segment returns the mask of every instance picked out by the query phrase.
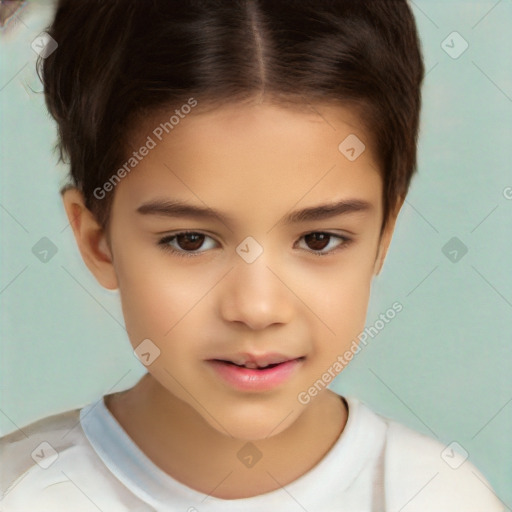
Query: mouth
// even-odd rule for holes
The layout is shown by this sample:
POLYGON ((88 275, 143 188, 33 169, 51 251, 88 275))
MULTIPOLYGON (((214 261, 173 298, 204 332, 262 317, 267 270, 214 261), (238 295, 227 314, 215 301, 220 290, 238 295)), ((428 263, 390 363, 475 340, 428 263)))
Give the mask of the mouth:
POLYGON ((273 362, 264 361, 261 359, 258 361, 253 358, 249 358, 244 362, 238 361, 236 362, 230 359, 211 359, 206 361, 218 377, 230 386, 243 391, 264 391, 273 389, 286 382, 302 364, 306 356, 295 358, 284 358, 280 356, 274 358, 273 362))
MULTIPOLYGON (((223 363, 230 364, 242 368, 260 370, 264 370, 274 368, 280 365, 294 360, 295 359, 289 359, 274 363, 258 363, 251 361, 249 361, 246 363, 239 364, 235 362, 230 360, 215 359, 212 361, 217 361, 223 363)), ((296 360, 303 360, 305 357, 300 357, 296 360)))
POLYGON ((262 369, 270 367, 274 367, 280 364, 297 359, 304 359, 306 356, 297 357, 289 356, 277 353, 266 353, 260 354, 244 353, 240 353, 229 357, 212 359, 214 360, 230 364, 251 369, 262 369))

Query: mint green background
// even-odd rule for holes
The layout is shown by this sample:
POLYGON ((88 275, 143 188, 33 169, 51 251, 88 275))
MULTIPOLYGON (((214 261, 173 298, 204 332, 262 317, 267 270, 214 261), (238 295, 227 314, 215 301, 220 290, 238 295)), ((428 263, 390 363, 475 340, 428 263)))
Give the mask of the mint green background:
MULTIPOLYGON (((512 0, 490 1, 451 1, 415 0, 413 6, 422 39, 427 71, 418 170, 399 220, 383 273, 374 281, 367 326, 371 324, 397 300, 405 308, 358 355, 332 386, 341 393, 357 396, 375 410, 447 444, 455 440, 469 452, 470 460, 482 471, 506 505, 512 508, 512 335, 512 200, 507 200, 503 191, 512 185, 512 73, 510 53, 512 46, 512 0), (452 31, 458 31, 470 46, 457 60, 450 57, 440 45, 452 31), (468 252, 457 264, 448 260, 440 249, 455 235, 468 247, 468 252)), ((3 435, 44 416, 83 406, 100 395, 131 387, 146 370, 133 355, 125 330, 117 292, 102 290, 82 262, 57 191, 67 171, 50 151, 56 139, 56 128, 46 111, 40 90, 41 86, 34 72, 35 54, 29 45, 51 18, 50 3, 32 3, 14 31, 0 35, 1 266, 0 285, 1 330, 0 347, 0 431, 3 435), (44 235, 58 247, 58 253, 44 265, 30 251, 44 235)))

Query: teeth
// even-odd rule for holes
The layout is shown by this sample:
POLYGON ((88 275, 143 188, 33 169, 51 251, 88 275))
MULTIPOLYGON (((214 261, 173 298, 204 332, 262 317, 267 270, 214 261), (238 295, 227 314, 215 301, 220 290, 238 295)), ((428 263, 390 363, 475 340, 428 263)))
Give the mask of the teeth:
POLYGON ((248 369, 264 369, 266 368, 275 366, 282 363, 278 363, 270 364, 268 363, 258 364, 250 361, 246 363, 233 361, 225 361, 240 367, 244 367, 248 369))
POLYGON ((263 369, 268 367, 272 365, 267 364, 263 365, 259 365, 253 362, 248 362, 244 364, 243 363, 241 364, 233 362, 233 364, 234 364, 240 367, 244 367, 248 369, 263 369))

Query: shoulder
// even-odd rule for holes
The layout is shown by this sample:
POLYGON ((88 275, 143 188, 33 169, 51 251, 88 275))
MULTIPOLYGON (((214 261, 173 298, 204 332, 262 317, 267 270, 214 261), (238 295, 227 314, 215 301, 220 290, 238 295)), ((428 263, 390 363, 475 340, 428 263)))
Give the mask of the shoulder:
POLYGON ((46 417, 17 430, 0 438, 0 453, 5 466, 1 474, 1 490, 5 491, 5 484, 25 472, 33 466, 38 464, 42 466, 49 463, 55 455, 57 448, 65 448, 72 444, 73 434, 66 440, 66 434, 72 432, 73 428, 79 424, 79 409, 46 417))
POLYGON ((93 474, 101 478, 97 457, 91 447, 80 425, 80 408, 41 419, 0 438, 0 458, 2 462, 2 469, 0 473, 0 511, 6 512, 56 510, 55 503, 61 503, 64 511, 69 504, 76 510, 90 510, 79 506, 85 498, 74 483, 81 478, 86 484, 93 474), (83 478, 84 473, 88 478, 83 478))
POLYGON ((502 512, 506 508, 496 496, 489 482, 470 460, 470 454, 458 442, 451 442, 446 445, 437 440, 415 431, 397 422, 383 418, 387 424, 385 456, 385 486, 387 500, 391 507, 410 512, 422 512, 428 510, 439 512, 462 510, 466 512, 502 512))

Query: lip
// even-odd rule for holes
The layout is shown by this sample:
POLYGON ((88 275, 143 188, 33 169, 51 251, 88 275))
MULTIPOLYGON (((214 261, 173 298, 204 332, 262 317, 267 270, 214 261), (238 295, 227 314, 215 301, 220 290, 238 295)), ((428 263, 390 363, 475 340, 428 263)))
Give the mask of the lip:
POLYGON ((252 365, 262 367, 273 364, 285 362, 294 359, 298 358, 274 352, 261 353, 259 354, 245 352, 244 353, 240 353, 229 356, 213 357, 209 359, 214 359, 232 362, 239 365, 252 365))
POLYGON ((216 375, 229 385, 239 390, 246 391, 267 391, 275 388, 289 380, 301 365, 304 358, 291 359, 278 363, 268 363, 277 365, 270 368, 256 369, 241 367, 224 360, 211 359, 206 361, 208 365, 212 368, 216 375))

